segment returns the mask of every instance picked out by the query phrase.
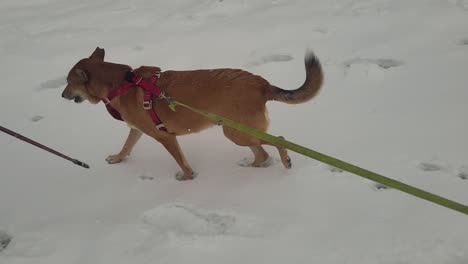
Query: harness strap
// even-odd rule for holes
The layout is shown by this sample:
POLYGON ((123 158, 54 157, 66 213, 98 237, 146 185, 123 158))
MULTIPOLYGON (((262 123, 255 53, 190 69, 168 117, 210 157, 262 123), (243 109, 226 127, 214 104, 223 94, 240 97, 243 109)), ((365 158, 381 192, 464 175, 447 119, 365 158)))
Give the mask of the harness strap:
POLYGON ((104 103, 109 114, 115 118, 115 119, 123 121, 123 120, 119 112, 110 105, 111 100, 127 92, 130 88, 138 86, 144 89, 144 94, 143 109, 146 110, 155 124, 158 130, 167 131, 166 127, 158 116, 153 108, 153 96, 157 96, 159 98, 163 98, 163 94, 160 89, 155 85, 160 76, 160 73, 155 74, 149 79, 143 79, 143 77, 135 75, 133 72, 130 71, 126 73, 125 79, 128 83, 124 84, 110 93, 109 95, 102 100, 104 103))
POLYGON ((153 108, 153 103, 152 99, 153 95, 151 92, 151 91, 145 89, 144 94, 143 108, 147 111, 153 121, 156 125, 156 128, 160 130, 167 131, 167 130, 165 127, 165 126, 156 113, 153 108))

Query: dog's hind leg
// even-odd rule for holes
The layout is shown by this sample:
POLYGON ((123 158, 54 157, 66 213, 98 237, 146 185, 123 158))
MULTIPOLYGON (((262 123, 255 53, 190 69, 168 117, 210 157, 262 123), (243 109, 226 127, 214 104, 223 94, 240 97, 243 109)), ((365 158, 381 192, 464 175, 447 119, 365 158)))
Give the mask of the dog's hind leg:
POLYGON ((229 127, 223 127, 223 131, 226 137, 230 140, 237 145, 242 146, 248 146, 254 154, 254 161, 247 164, 244 162, 238 163, 242 166, 262 167, 266 167, 269 165, 268 162, 269 156, 268 154, 261 145, 263 144, 262 140, 261 140, 229 127))
POLYGON ((269 156, 268 154, 261 145, 269 145, 273 146, 277 148, 283 165, 289 170, 292 166, 291 160, 286 149, 283 147, 277 146, 266 142, 260 139, 256 138, 234 129, 228 127, 224 127, 223 130, 226 137, 236 144, 242 146, 248 146, 252 151, 255 157, 254 161, 249 164, 245 164, 245 162, 240 163, 241 166, 264 167, 268 167, 269 163, 268 164, 269 156))
POLYGON ((285 168, 290 169, 292 167, 292 163, 291 159, 288 154, 287 149, 283 148, 285 147, 275 146, 278 149, 281 160, 285 168))
POLYGON ((125 159, 131 152, 133 148, 139 139, 141 138, 142 132, 137 129, 133 128, 131 128, 128 136, 121 150, 118 154, 114 155, 111 155, 106 158, 106 161, 110 164, 118 163, 125 159))

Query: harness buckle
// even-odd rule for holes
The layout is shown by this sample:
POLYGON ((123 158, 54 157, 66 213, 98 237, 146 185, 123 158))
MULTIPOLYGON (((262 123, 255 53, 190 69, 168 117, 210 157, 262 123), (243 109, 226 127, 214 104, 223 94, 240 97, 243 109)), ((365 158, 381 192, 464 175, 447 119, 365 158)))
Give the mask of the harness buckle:
POLYGON ((139 78, 135 83, 135 85, 139 85, 139 84, 143 79, 143 78, 141 75, 139 78))
POLYGON ((168 97, 167 98, 164 92, 164 91, 161 90, 159 95, 158 98, 159 99, 167 99, 168 97))
POLYGON ((151 110, 152 108, 152 100, 148 101, 144 101, 143 104, 143 109, 146 110, 151 110))

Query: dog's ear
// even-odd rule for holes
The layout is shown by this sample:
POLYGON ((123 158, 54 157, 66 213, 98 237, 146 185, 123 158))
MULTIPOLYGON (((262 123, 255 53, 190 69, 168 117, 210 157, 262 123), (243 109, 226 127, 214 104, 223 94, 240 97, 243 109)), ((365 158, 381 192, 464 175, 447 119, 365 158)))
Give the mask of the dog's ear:
POLYGON ((75 69, 75 73, 76 73, 80 81, 84 83, 88 81, 88 77, 87 73, 82 69, 79 68, 75 69))
POLYGON ((89 58, 92 59, 101 60, 99 61, 104 61, 105 54, 105 50, 101 48, 97 47, 94 52, 93 52, 89 58))

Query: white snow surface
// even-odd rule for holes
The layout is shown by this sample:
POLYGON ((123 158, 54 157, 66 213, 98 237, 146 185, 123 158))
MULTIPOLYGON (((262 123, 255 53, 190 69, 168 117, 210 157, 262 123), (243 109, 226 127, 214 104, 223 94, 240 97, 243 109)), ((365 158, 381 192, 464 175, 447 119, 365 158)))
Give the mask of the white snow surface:
POLYGON ((145 0, 2 0, 0 4, 0 101, 1 125, 90 164, 92 169, 86 170, 7 135, 0 135, 0 230, 9 234, 13 240, 0 254, 0 264, 111 263, 255 263, 468 264, 468 216, 379 185, 349 173, 339 171, 317 161, 292 153, 293 169, 283 169, 275 149, 268 148, 274 162, 269 168, 247 168, 238 166, 236 162, 251 155, 248 149, 236 146, 226 139, 219 127, 180 138, 181 147, 198 176, 194 181, 180 182, 173 177, 179 168, 162 146, 148 137, 142 138, 129 159, 120 164, 108 165, 104 158, 119 151, 128 132, 125 124, 113 120, 102 105, 76 104, 60 98, 68 71, 79 59, 89 56, 97 46, 106 48, 106 60, 133 66, 154 65, 166 70, 179 70, 226 67, 242 68, 262 76, 277 86, 294 89, 304 82, 303 58, 307 49, 313 50, 322 62, 326 80, 321 93, 311 102, 295 106, 274 102, 268 103, 271 133, 390 177, 468 205, 468 27, 468 0, 177 0, 167 1, 145 0))

